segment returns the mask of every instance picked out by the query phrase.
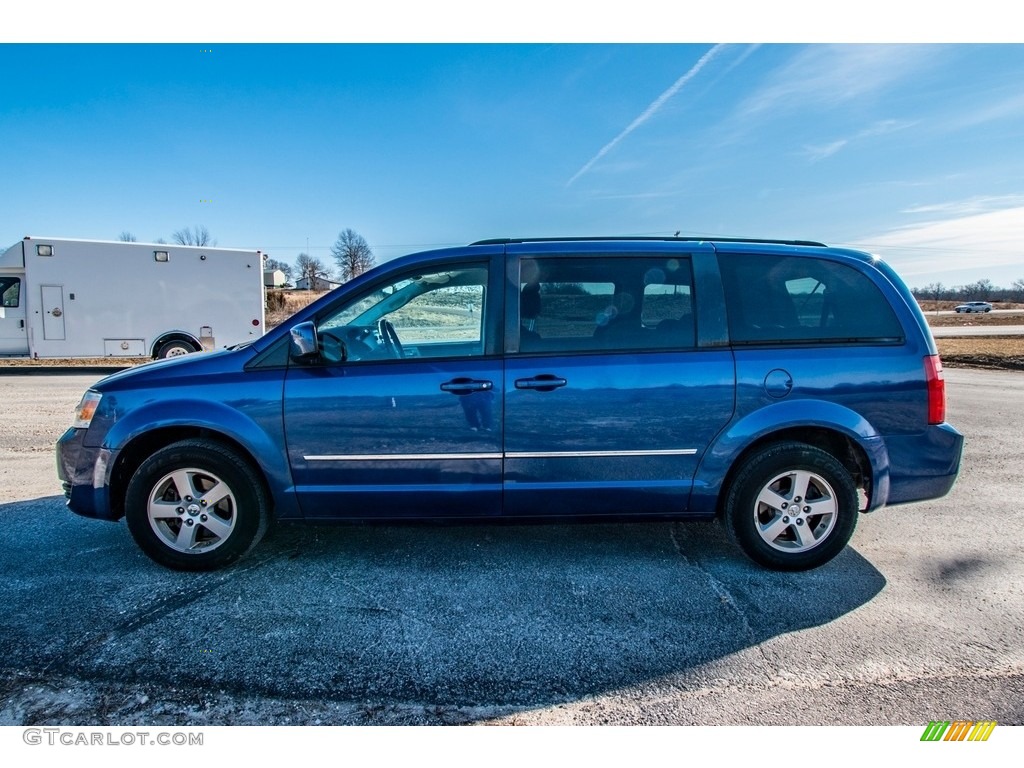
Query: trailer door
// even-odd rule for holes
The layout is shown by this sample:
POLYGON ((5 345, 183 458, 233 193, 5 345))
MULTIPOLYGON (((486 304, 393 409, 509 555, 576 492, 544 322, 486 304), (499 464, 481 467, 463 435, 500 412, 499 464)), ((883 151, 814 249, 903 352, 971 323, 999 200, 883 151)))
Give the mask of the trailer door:
POLYGON ((13 275, 0 275, 0 335, 0 355, 28 355, 25 301, 23 277, 13 275))
POLYGON ((43 285, 41 289, 43 316, 43 336, 45 340, 65 340, 65 326, 63 292, 63 286, 43 285))

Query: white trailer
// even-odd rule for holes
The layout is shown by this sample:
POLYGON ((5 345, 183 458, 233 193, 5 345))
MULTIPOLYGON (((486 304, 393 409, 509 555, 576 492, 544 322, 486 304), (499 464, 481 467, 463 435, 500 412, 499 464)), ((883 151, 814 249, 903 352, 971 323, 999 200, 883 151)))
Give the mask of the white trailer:
POLYGON ((0 254, 0 355, 46 358, 165 357, 229 346, 261 337, 264 331, 263 255, 258 251, 157 244, 27 237, 0 254))

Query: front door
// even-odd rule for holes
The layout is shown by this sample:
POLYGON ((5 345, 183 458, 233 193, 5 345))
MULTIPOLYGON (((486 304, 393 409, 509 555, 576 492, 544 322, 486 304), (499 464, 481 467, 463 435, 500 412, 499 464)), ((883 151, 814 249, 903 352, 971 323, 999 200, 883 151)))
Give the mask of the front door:
POLYGON ((290 366, 285 380, 284 415, 288 451, 300 504, 307 518, 377 519, 403 517, 447 518, 501 513, 502 427, 502 374, 497 333, 501 301, 500 282, 493 284, 489 262, 422 267, 376 283, 329 308, 315 321, 327 362, 290 366))

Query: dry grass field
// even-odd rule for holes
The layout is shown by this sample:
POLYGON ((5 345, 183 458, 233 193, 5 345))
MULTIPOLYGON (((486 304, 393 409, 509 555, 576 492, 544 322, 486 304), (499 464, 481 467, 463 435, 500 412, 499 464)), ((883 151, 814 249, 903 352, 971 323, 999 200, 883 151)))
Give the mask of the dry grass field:
MULTIPOLYGON (((921 308, 926 314, 930 314, 936 311, 953 311, 955 307, 964 302, 942 300, 944 301, 920 300, 919 304, 921 308)), ((1015 310, 1024 311, 1024 303, 1014 302, 997 302, 993 304, 993 308, 997 310, 1015 310)), ((969 316, 975 317, 980 316, 973 314, 969 316)))
POLYGON ((326 292, 320 292, 296 290, 283 291, 279 290, 269 290, 268 295, 266 317, 266 326, 268 330, 279 325, 297 311, 323 296, 326 292))
POLYGON ((994 368, 1016 370, 1024 370, 1024 336, 1008 336, 1006 337, 982 337, 942 338, 935 340, 944 366, 952 367, 994 368))
POLYGON ((1009 312, 996 314, 987 313, 981 314, 956 314, 946 315, 926 314, 926 318, 930 326, 937 327, 984 326, 1024 325, 1024 310, 1013 310, 1009 312))

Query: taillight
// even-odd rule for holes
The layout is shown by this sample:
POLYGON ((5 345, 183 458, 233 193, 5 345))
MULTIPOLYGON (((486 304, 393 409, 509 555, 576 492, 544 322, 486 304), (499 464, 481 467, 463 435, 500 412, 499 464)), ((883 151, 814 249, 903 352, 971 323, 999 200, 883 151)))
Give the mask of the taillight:
POLYGON ((928 398, 928 424, 933 425, 940 424, 945 421, 946 404, 945 387, 942 365, 939 355, 928 355, 924 359, 928 398))

